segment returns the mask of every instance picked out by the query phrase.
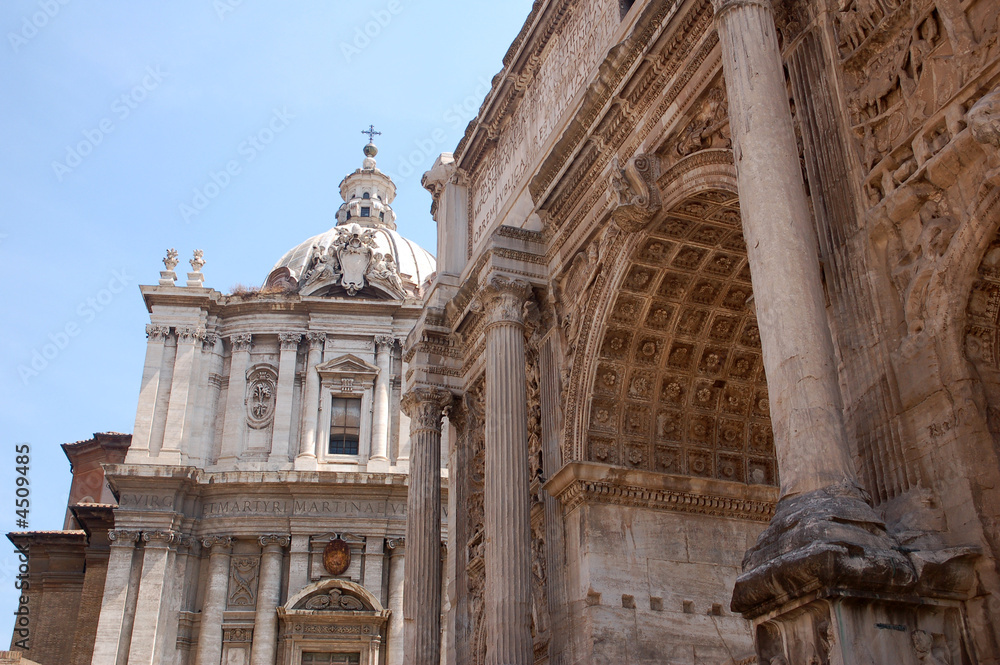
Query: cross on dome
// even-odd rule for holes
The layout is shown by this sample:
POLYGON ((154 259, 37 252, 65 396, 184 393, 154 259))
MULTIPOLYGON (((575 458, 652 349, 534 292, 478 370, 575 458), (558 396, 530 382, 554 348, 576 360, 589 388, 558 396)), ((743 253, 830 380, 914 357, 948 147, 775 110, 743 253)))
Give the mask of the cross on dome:
POLYGON ((369 143, 373 143, 374 135, 381 135, 382 133, 374 129, 373 123, 367 130, 362 130, 361 133, 369 136, 369 143))

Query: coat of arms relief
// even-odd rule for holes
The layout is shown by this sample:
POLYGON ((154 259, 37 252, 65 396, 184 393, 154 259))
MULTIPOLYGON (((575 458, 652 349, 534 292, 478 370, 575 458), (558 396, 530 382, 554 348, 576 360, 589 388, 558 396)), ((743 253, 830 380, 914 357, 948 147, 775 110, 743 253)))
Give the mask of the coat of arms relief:
POLYGON ((376 230, 355 224, 337 227, 337 236, 328 247, 314 246, 309 268, 303 278, 301 291, 313 293, 325 285, 338 285, 343 287, 349 295, 353 296, 370 284, 379 288, 396 297, 405 297, 406 293, 399 272, 398 266, 392 254, 377 251, 376 230))

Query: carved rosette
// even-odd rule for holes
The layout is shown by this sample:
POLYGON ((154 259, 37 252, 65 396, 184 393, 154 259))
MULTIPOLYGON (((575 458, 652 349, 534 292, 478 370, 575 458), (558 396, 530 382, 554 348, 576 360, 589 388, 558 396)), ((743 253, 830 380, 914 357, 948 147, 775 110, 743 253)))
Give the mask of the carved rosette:
POLYGON ((159 547, 166 548, 178 544, 181 540, 181 536, 175 532, 171 531, 148 531, 142 533, 142 539, 147 547, 159 547))
POLYGON ((202 539, 201 543, 203 548, 210 550, 216 548, 220 551, 231 547, 233 543, 233 538, 228 536, 217 536, 210 536, 202 539))
POLYGON ((401 405, 402 409, 411 419, 410 429, 411 435, 421 431, 429 431, 440 434, 442 427, 443 409, 452 402, 452 394, 447 390, 432 388, 415 388, 406 393, 402 398, 401 405))
POLYGON ((479 300, 485 312, 487 328, 500 323, 524 325, 524 307, 532 293, 530 285, 523 280, 495 274, 489 278, 479 294, 479 300))
POLYGON ((655 155, 639 154, 632 158, 623 169, 618 166, 617 156, 612 163, 611 182, 611 190, 617 195, 617 206, 612 212, 612 219, 623 231, 636 232, 646 227, 655 215, 663 206, 656 181, 658 174, 658 159, 655 155))
POLYGON ((249 352, 252 344, 252 333, 238 333, 230 336, 230 340, 234 351, 245 351, 249 352))
POLYGON ((374 338, 376 352, 391 351, 396 343, 396 339, 390 335, 376 335, 374 338))
POLYGON ((258 538, 258 542, 262 548, 266 548, 270 546, 276 546, 279 548, 284 548, 288 546, 290 542, 290 537, 283 535, 267 534, 269 535, 263 535, 258 538))
POLYGON ((139 531, 131 530, 116 529, 108 532, 108 536, 111 546, 134 547, 141 535, 139 531))
POLYGON ((297 350, 300 341, 302 337, 302 333, 279 333, 279 338, 280 348, 282 351, 291 350, 297 350))
POLYGON ((147 337, 150 342, 163 342, 170 333, 170 328, 167 326, 149 324, 145 328, 147 337))
POLYGON ((325 345, 327 335, 323 332, 308 332, 306 336, 310 349, 321 348, 325 345))

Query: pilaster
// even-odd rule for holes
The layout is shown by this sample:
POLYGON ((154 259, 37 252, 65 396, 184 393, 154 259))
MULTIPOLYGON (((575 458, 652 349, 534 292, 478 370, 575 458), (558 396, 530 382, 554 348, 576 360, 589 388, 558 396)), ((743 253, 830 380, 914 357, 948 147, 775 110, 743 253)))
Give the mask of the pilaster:
POLYGON ((200 356, 200 348, 205 336, 204 329, 189 327, 177 328, 178 348, 174 364, 163 444, 158 456, 162 462, 180 463, 185 444, 190 438, 197 401, 192 393, 192 387, 196 391, 197 368, 196 353, 200 356))
POLYGON ((323 350, 326 340, 326 334, 319 332, 310 332, 306 335, 309 346, 307 361, 303 405, 303 426, 300 441, 300 447, 295 462, 295 469, 315 469, 317 456, 316 449, 319 408, 320 377, 315 369, 323 360, 323 350))
POLYGON ((142 534, 144 545, 139 590, 128 660, 128 665, 153 665, 161 662, 160 658, 166 648, 164 636, 168 619, 165 615, 164 606, 170 595, 169 585, 177 580, 172 579, 174 553, 180 541, 179 535, 171 531, 149 531, 142 534))
POLYGON ((269 461, 281 467, 287 467, 290 463, 289 459, 292 413, 292 405, 298 345, 302 337, 301 333, 279 333, 280 350, 278 374, 275 401, 274 423, 269 461))
POLYGON ((263 535, 258 540, 262 548, 258 591, 254 625, 253 644, 251 652, 251 665, 275 665, 278 634, 278 620, 276 609, 280 603, 283 559, 283 549, 289 545, 290 540, 288 536, 280 535, 263 535))
POLYGON ((113 665, 124 662, 128 647, 123 648, 123 632, 126 625, 126 603, 136 544, 141 532, 125 530, 113 530, 108 533, 110 548, 106 580, 101 605, 92 661, 93 665, 113 665))
POLYGON ((129 451, 130 455, 141 454, 149 455, 153 419, 160 385, 160 376, 163 363, 165 339, 171 333, 168 325, 146 325, 147 345, 131 446, 129 451))
POLYGON ((238 333, 230 336, 231 358, 222 446, 219 461, 234 461, 241 451, 246 422, 245 411, 246 374, 249 366, 252 337, 251 333, 238 333))
POLYGON ((228 585, 232 538, 227 536, 213 536, 202 540, 202 547, 210 552, 208 577, 205 596, 201 613, 200 630, 198 638, 196 662, 213 664, 221 662, 222 652, 222 621, 225 608, 228 585))
POLYGON ((389 402, 391 361, 391 354, 395 344, 395 339, 389 335, 376 335, 374 340, 376 351, 376 364, 378 368, 378 374, 375 380, 373 403, 372 447, 368 467, 370 471, 377 470, 388 470, 388 448, 390 424, 389 402))

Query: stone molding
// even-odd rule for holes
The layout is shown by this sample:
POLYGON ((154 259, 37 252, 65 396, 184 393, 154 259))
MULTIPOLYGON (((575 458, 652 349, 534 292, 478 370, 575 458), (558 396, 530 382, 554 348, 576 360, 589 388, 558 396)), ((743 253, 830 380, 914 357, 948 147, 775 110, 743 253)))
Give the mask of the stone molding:
POLYGON ((544 487, 547 492, 561 501, 566 513, 585 503, 599 503, 698 514, 766 523, 773 517, 778 496, 778 488, 767 486, 750 486, 722 481, 674 476, 644 471, 633 471, 589 462, 570 462, 545 483, 544 487))
POLYGON ((449 391, 435 388, 422 387, 412 389, 405 394, 401 401, 401 408, 411 419, 410 431, 412 435, 420 431, 431 431, 439 434, 442 429, 443 410, 452 402, 452 395, 449 391))
POLYGON ((288 546, 290 542, 290 537, 286 535, 281 535, 270 534, 266 535, 261 535, 258 539, 259 544, 263 548, 270 546, 277 546, 280 548, 284 548, 288 546))
POLYGON ((288 332, 284 333, 279 333, 278 337, 279 337, 280 348, 282 351, 291 350, 297 350, 300 341, 302 337, 302 333, 293 333, 288 332))
POLYGON ((116 529, 108 532, 108 537, 111 546, 130 547, 134 547, 141 535, 141 531, 132 530, 116 529))
POLYGON ((230 340, 234 351, 249 351, 252 344, 252 333, 237 333, 230 336, 230 340))
POLYGON ((478 295, 478 299, 484 309, 486 317, 485 327, 488 328, 496 324, 505 323, 523 325, 524 321, 523 307, 531 296, 531 288, 527 281, 498 274, 494 274, 487 279, 478 295))
POLYGON ((170 333, 170 328, 167 326, 148 324, 145 328, 147 337, 151 341, 156 341, 163 342, 170 333))

